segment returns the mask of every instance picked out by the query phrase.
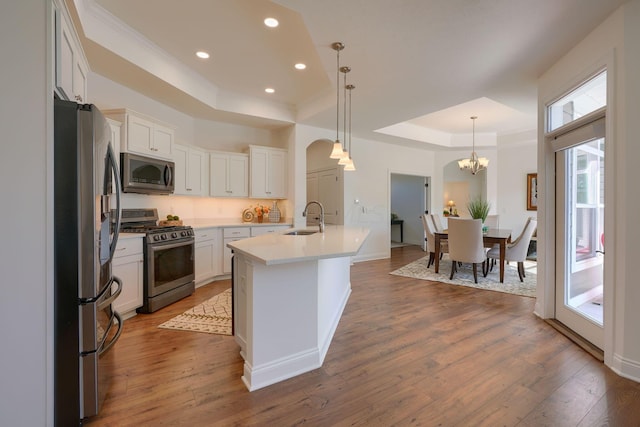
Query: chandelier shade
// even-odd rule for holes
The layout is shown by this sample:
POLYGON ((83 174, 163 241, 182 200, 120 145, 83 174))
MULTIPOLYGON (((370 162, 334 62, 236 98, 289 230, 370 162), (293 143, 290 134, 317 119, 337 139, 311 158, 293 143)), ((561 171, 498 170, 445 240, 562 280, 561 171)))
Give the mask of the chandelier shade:
POLYGON ((477 116, 473 116, 469 118, 471 118, 473 122, 472 141, 472 150, 471 157, 467 159, 463 159, 458 161, 458 165, 461 170, 466 170, 470 171, 472 175, 476 175, 480 171, 486 169, 489 163, 488 159, 484 157, 479 157, 475 151, 475 121, 477 118, 477 116))

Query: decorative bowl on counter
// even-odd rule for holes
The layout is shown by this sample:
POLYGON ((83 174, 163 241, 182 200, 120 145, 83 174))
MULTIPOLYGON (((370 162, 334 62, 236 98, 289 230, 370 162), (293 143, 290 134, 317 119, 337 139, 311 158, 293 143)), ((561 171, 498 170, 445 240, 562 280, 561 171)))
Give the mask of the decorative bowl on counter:
POLYGON ((183 221, 181 220, 159 220, 158 223, 159 226, 181 226, 183 225, 183 221))

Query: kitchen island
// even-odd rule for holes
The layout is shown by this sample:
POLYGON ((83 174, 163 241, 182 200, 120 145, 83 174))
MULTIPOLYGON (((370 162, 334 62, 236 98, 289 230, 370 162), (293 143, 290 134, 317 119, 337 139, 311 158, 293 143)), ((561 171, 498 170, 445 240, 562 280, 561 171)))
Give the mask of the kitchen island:
POLYGON ((299 229, 230 242, 227 246, 234 252, 233 273, 234 334, 245 362, 242 379, 250 392, 317 368, 321 366, 351 292, 350 277, 351 256, 356 255, 369 233, 368 229, 355 227, 327 226, 323 233, 317 232, 318 228, 301 230, 315 231, 315 234, 301 234, 299 229), (292 231, 300 233, 291 235, 292 231))

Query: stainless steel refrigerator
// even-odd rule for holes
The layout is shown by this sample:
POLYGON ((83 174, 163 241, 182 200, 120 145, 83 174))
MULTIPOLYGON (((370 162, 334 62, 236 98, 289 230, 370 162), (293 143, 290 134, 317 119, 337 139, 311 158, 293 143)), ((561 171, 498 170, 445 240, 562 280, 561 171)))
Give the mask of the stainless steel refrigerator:
POLYGON ((96 106, 55 99, 54 104, 54 390, 54 418, 56 426, 82 425, 82 419, 97 414, 108 389, 109 371, 113 366, 110 350, 119 337, 123 326, 122 320, 111 306, 122 290, 122 282, 112 274, 112 259, 117 242, 120 225, 120 182, 117 161, 110 143, 111 135, 109 125, 96 106))

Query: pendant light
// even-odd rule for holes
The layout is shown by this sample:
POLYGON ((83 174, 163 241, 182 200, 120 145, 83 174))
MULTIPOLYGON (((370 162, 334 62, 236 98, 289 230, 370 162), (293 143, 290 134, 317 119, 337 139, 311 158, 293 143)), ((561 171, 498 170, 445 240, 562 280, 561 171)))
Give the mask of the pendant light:
POLYGON ((355 165, 351 157, 352 153, 352 148, 351 139, 352 135, 351 128, 351 115, 352 95, 352 91, 355 87, 354 85, 350 84, 345 87, 349 91, 348 112, 349 110, 348 118, 349 128, 348 135, 348 158, 347 163, 344 168, 345 171, 356 171, 355 165))
POLYGON ((469 170, 472 175, 476 175, 476 173, 487 168, 489 161, 486 157, 479 157, 475 151, 475 121, 477 118, 477 116, 471 116, 472 121, 473 125, 472 138, 472 151, 470 159, 465 159, 458 161, 459 168, 462 170, 469 170))
POLYGON ((344 49, 344 44, 340 42, 336 42, 332 44, 332 48, 336 51, 337 55, 336 80, 336 139, 333 145, 332 151, 330 155, 330 159, 341 159, 343 154, 343 149, 342 144, 339 139, 339 101, 340 87, 339 82, 340 62, 339 58, 340 54, 340 51, 344 49))
POLYGON ((344 146, 342 152, 341 158, 339 159, 338 164, 343 166, 347 164, 349 157, 349 153, 346 147, 347 139, 346 129, 347 127, 347 95, 346 97, 347 90, 347 86, 346 82, 347 78, 347 74, 351 71, 350 67, 342 66, 339 71, 343 73, 344 77, 344 84, 343 82, 344 94, 343 99, 344 103, 343 112, 344 117, 343 120, 343 136, 344 146))

